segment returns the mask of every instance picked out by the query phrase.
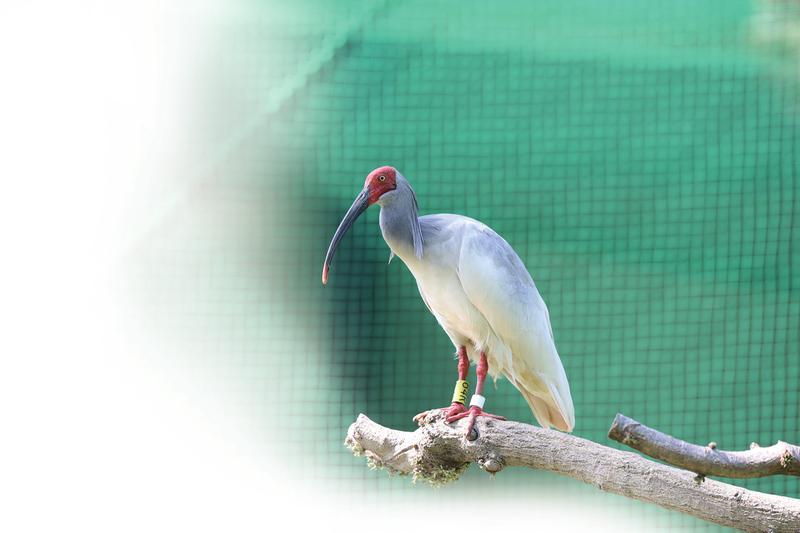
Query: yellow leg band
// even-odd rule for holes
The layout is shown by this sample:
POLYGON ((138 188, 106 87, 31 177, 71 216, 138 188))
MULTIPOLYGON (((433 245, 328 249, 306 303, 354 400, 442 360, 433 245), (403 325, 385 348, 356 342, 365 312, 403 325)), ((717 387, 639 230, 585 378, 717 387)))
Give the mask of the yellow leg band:
POLYGON ((452 401, 456 403, 464 404, 466 403, 469 386, 468 382, 464 380, 458 380, 456 383, 452 401))

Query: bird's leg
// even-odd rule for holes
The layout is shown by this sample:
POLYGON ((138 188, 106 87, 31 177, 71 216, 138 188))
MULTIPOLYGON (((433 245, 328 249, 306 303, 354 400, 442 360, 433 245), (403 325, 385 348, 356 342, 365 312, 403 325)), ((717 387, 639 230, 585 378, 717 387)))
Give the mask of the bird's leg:
MULTIPOLYGON (((444 416, 447 418, 458 414, 467 412, 465 405, 467 396, 468 388, 467 378, 469 369, 469 361, 465 346, 460 346, 457 351, 458 357, 458 379, 454 393, 452 404, 444 409, 444 416)), ((432 411, 426 411, 416 415, 413 420, 419 423, 424 422, 426 418, 432 411)))
POLYGON ((448 423, 456 421, 469 416, 467 426, 466 435, 469 436, 472 432, 477 416, 484 416, 495 419, 505 420, 504 417, 485 412, 481 409, 486 399, 482 395, 484 383, 488 372, 488 364, 485 352, 481 352, 480 360, 476 368, 477 378, 477 382, 475 392, 471 400, 469 409, 463 412, 448 416, 446 420, 448 423))

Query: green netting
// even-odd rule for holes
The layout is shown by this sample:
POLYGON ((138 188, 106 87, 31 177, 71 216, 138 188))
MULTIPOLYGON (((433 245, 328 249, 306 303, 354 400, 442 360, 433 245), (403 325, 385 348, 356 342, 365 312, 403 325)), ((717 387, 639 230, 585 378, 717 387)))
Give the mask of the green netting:
MULTIPOLYGON (((750 442, 799 441, 800 360, 797 226, 800 140, 798 133, 798 9, 783 2, 702 1, 657 3, 621 0, 610 2, 355 2, 243 7, 222 17, 220 37, 203 55, 210 70, 200 81, 194 150, 199 154, 188 199, 147 247, 140 280, 154 299, 153 323, 187 349, 185 360, 237 392, 268 447, 278 423, 291 429, 282 450, 314 447, 308 483, 346 489, 362 498, 431 498, 429 490, 368 470, 340 446, 347 427, 360 411, 389 426, 412 429, 411 415, 448 402, 456 372, 452 347, 419 297, 414 280, 399 260, 387 266, 388 250, 377 227, 377 208, 368 212, 345 239, 334 262, 328 288, 318 280, 327 243, 368 171, 383 163, 396 165, 416 189, 422 213, 451 212, 478 218, 504 236, 524 260, 548 305, 559 350, 571 384, 576 410, 576 434, 612 446, 605 435, 616 411, 692 442, 716 441, 722 449, 746 449, 750 442), (279 423, 269 414, 277 407, 289 416, 279 423)), ((496 479, 492 490, 535 491, 547 485, 579 499, 596 496, 552 475, 508 472, 496 479)), ((486 393, 491 410, 519 420, 534 421, 523 399, 507 382, 486 393)), ((798 480, 776 477, 734 483, 764 491, 800 497, 798 480)), ((697 529, 708 527, 692 519, 615 499, 653 517, 654 523, 697 529)), ((448 491, 464 495, 486 481, 472 474, 448 491)))

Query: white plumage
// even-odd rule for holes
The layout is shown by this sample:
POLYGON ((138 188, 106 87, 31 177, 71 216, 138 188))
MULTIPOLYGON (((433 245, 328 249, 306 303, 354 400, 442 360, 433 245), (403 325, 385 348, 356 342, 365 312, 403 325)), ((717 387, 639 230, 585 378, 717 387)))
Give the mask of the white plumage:
POLYGON ((323 282, 327 282, 327 270, 338 242, 358 215, 374 202, 381 206, 380 223, 382 233, 393 254, 402 259, 416 279, 419 291, 428 308, 456 346, 465 346, 470 361, 478 362, 481 352, 485 352, 490 376, 504 375, 523 395, 540 425, 571 432, 575 424, 574 411, 568 381, 554 342, 548 310, 523 262, 506 241, 486 225, 465 216, 441 214, 418 217, 416 197, 407 181, 393 167, 382 167, 369 174, 364 189, 343 220, 331 243, 323 272, 323 282))
POLYGON ((508 243, 487 226, 473 219, 457 215, 441 214, 420 217, 424 246, 422 259, 408 253, 402 246, 392 247, 391 237, 386 239, 393 252, 403 260, 416 279, 420 293, 428 308, 456 346, 465 345, 470 359, 477 363, 481 350, 487 354, 490 375, 506 377, 523 395, 540 425, 571 432, 574 426, 574 411, 567 378, 555 346, 547 308, 523 263, 508 243))

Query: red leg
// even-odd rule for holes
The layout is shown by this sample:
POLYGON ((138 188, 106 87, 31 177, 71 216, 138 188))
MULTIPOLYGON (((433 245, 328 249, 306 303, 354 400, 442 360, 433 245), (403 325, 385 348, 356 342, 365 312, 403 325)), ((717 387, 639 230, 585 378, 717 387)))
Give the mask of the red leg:
MULTIPOLYGON (((458 349, 458 379, 465 382, 467 378, 469 369, 469 362, 465 346, 460 346, 458 349)), ((468 412, 463 402, 453 401, 451 405, 442 409, 446 410, 444 414, 446 418, 462 413, 468 412)), ((413 420, 419 423, 423 423, 431 411, 426 411, 416 415, 413 420)))
MULTIPOLYGON (((484 412, 480 406, 476 405, 471 405, 468 410, 448 416, 445 420, 449 423, 468 417, 468 421, 466 435, 469 436, 473 429, 477 416, 484 416, 495 419, 505 420, 505 417, 484 412)), ((484 384, 488 371, 488 363, 485 353, 481 352, 480 360, 477 366, 477 381, 475 395, 482 396, 484 384)))

